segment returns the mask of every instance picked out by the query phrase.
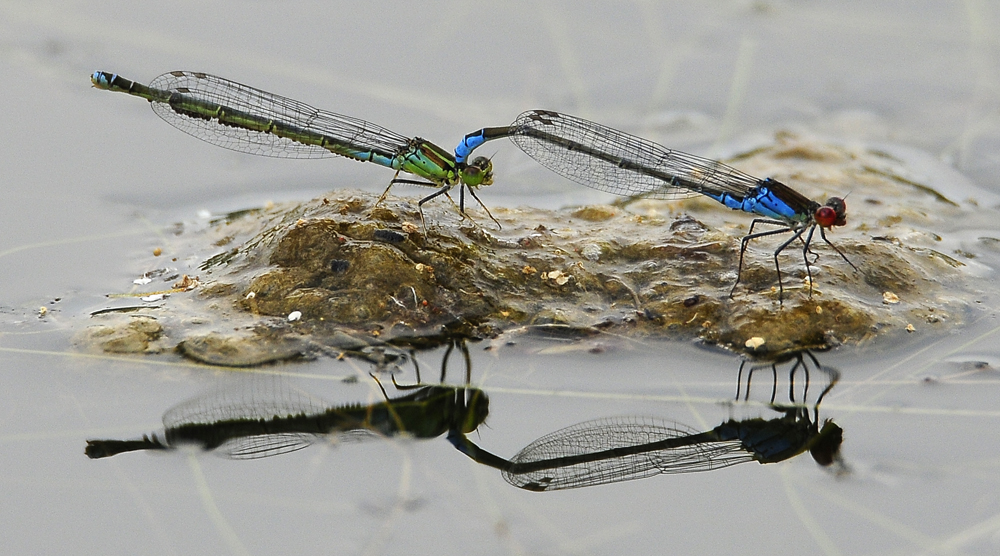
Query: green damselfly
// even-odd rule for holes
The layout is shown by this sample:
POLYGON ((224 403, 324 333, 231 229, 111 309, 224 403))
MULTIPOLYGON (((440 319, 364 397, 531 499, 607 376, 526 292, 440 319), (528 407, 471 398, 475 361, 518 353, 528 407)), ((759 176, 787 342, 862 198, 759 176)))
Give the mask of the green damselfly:
POLYGON ((451 153, 421 138, 408 138, 366 121, 317 109, 304 103, 202 72, 174 71, 161 75, 145 86, 112 73, 97 71, 91 77, 94 88, 122 92, 148 100, 156 114, 176 128, 211 144, 249 154, 285 158, 317 158, 336 155, 373 163, 396 170, 396 174, 376 204, 384 199, 393 184, 412 184, 438 187, 437 191, 421 199, 418 204, 423 222, 422 204, 441 195, 446 195, 456 185, 460 186, 460 211, 465 217, 464 196, 466 188, 495 223, 499 224, 475 193, 477 187, 493 184, 492 162, 483 156, 467 162, 457 162, 451 153), (401 172, 421 177, 424 181, 398 178, 401 172))

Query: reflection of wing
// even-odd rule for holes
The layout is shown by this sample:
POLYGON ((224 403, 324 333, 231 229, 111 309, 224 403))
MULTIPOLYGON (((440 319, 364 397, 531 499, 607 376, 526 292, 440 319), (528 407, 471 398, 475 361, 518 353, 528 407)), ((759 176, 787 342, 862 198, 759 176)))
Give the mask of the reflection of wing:
POLYGON ((353 443, 375 438, 384 438, 379 433, 366 429, 355 429, 340 432, 330 436, 305 433, 286 432, 280 433, 254 435, 229 439, 215 451, 233 459, 257 459, 290 453, 306 448, 318 442, 325 440, 334 443, 353 443))
POLYGON ((166 436, 170 444, 195 443, 203 448, 234 459, 256 459, 293 452, 307 447, 316 442, 322 434, 334 431, 333 419, 324 419, 328 404, 295 387, 283 376, 252 376, 242 378, 237 385, 221 388, 178 405, 166 412, 163 418, 166 436))
POLYGON ((672 474, 715 470, 753 460, 753 455, 745 451, 739 441, 709 441, 681 447, 661 450, 652 453, 656 460, 656 464, 661 473, 672 474))
POLYGON ((270 419, 276 416, 281 417, 300 414, 322 414, 330 405, 291 385, 285 377, 256 375, 242 378, 237 385, 230 385, 182 403, 168 410, 163 417, 164 426, 168 429, 193 424, 206 424, 243 419, 270 419))
POLYGON ((341 432, 334 436, 330 439, 333 444, 348 443, 354 443, 377 438, 386 438, 386 436, 377 431, 363 428, 359 428, 341 432))
POLYGON ((257 435, 234 438, 227 441, 218 448, 217 452, 234 459, 256 459, 289 453, 303 449, 313 444, 317 439, 316 435, 301 433, 280 433, 276 434, 257 435))
POLYGON ((751 460, 752 456, 741 450, 739 441, 718 441, 713 432, 701 433, 684 425, 652 418, 620 417, 588 421, 554 432, 535 441, 512 458, 510 468, 503 471, 505 479, 513 485, 530 490, 555 490, 618 482, 648 477, 663 473, 680 473, 715 469, 751 460))

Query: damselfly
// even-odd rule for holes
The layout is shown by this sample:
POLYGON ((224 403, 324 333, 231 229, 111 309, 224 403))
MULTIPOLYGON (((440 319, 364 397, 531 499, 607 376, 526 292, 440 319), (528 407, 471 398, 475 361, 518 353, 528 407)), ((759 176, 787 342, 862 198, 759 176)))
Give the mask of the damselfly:
POLYGON ((773 178, 759 179, 720 162, 669 149, 653 142, 577 117, 544 110, 533 110, 521 114, 510 126, 487 128, 468 134, 456 148, 455 161, 462 164, 478 146, 493 139, 508 137, 523 151, 546 167, 567 178, 595 189, 623 196, 639 196, 660 199, 676 199, 701 194, 712 198, 730 208, 762 216, 752 221, 747 235, 742 238, 736 283, 729 294, 731 298, 740 281, 744 256, 749 240, 788 232, 793 235, 775 250, 774 257, 779 286, 779 301, 784 298, 778 255, 793 242, 803 237, 803 252, 811 297, 812 279, 809 259, 810 244, 817 227, 823 240, 856 270, 844 254, 826 238, 825 229, 846 224, 846 204, 842 198, 832 196, 823 205, 809 199, 773 178), (754 233, 756 225, 773 225, 781 228, 754 233))
POLYGON ((162 437, 155 433, 131 440, 92 439, 87 441, 85 452, 89 458, 103 458, 125 452, 143 450, 172 450, 184 445, 193 445, 207 451, 212 450, 234 459, 256 459, 288 453, 305 448, 323 438, 344 440, 354 438, 407 435, 417 438, 434 438, 453 430, 471 433, 485 420, 489 410, 489 400, 485 393, 475 388, 441 386, 417 386, 412 393, 371 404, 326 405, 322 401, 296 393, 265 391, 220 391, 180 404, 165 413, 162 437))
POLYGON ((483 156, 459 164, 449 152, 421 138, 408 138, 366 121, 317 109, 304 103, 201 72, 173 71, 155 78, 148 87, 108 72, 98 71, 92 75, 92 84, 100 89, 127 93, 148 100, 156 114, 178 129, 214 145, 249 154, 286 158, 317 158, 336 155, 373 163, 396 170, 396 174, 378 201, 382 202, 393 184, 401 183, 439 187, 437 191, 421 199, 418 204, 423 222, 422 204, 460 185, 460 211, 465 217, 464 194, 466 189, 496 222, 474 191, 478 187, 492 184, 492 163, 483 156), (398 177, 401 172, 415 175, 427 181, 402 179, 398 177))
POLYGON ((819 423, 819 404, 840 377, 836 370, 827 369, 831 381, 816 400, 812 409, 802 404, 785 405, 771 404, 771 408, 782 415, 776 418, 729 419, 710 430, 702 431, 678 423, 652 417, 612 417, 583 422, 554 432, 537 439, 508 460, 482 449, 457 430, 450 431, 448 438, 456 448, 477 462, 500 470, 507 482, 520 488, 537 491, 568 489, 627 481, 663 474, 675 474, 715 470, 746 462, 774 463, 786 460, 808 451, 819 465, 828 466, 838 461, 844 431, 830 419, 819 423))

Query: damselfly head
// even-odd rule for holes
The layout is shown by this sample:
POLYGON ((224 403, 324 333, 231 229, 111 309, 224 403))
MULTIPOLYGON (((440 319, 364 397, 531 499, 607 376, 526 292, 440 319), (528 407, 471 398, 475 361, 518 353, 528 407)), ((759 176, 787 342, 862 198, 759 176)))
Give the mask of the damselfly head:
POLYGON ((457 412, 455 417, 459 420, 451 426, 466 434, 470 433, 476 430, 480 425, 484 423, 489 413, 489 399, 486 393, 476 388, 469 388, 459 392, 465 397, 464 404, 465 411, 457 412))
POLYGON ((480 156, 473 159, 462 171, 462 181, 467 185, 471 187, 476 187, 484 185, 489 185, 493 184, 492 164, 491 160, 485 157, 480 156))
POLYGON ((836 197, 831 197, 825 204, 817 209, 814 214, 814 221, 822 227, 827 228, 834 226, 842 226, 846 225, 846 203, 842 198, 836 197))
POLYGON ((843 429, 830 420, 827 420, 822 428, 813 440, 809 450, 812 457, 818 464, 825 467, 833 464, 839 456, 841 446, 843 442, 843 429))

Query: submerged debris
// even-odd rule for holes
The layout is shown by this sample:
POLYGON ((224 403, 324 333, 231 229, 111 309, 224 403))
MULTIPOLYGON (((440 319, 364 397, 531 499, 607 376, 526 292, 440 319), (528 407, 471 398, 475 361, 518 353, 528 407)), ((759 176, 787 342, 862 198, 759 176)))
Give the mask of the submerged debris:
POLYGON ((92 346, 104 352, 121 354, 134 353, 149 353, 161 351, 163 347, 157 343, 163 333, 163 328, 157 320, 148 316, 139 316, 129 317, 118 314, 104 313, 101 318, 105 320, 100 324, 89 326, 76 336, 75 343, 86 346, 92 346))

